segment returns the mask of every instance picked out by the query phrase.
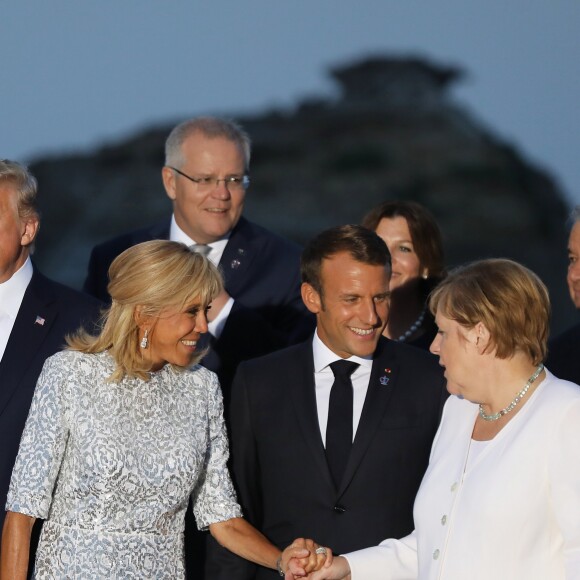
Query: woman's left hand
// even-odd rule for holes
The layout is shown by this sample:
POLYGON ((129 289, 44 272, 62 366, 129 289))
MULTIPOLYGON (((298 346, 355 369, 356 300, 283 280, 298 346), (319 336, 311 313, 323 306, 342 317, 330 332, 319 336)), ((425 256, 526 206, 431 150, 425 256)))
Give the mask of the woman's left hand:
POLYGON ((329 566, 333 557, 331 549, 320 546, 311 539, 298 538, 282 552, 282 557, 281 564, 282 570, 286 572, 285 580, 291 580, 307 576, 310 572, 321 569, 326 562, 329 566))

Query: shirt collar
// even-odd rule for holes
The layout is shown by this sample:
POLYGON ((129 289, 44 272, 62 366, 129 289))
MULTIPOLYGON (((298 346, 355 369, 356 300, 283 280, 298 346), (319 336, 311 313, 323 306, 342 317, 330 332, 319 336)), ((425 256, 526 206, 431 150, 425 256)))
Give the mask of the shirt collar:
MULTIPOLYGON (((189 246, 196 244, 197 242, 188 236, 178 225, 173 214, 171 220, 169 240, 179 242, 189 246)), ((213 251, 218 251, 220 256, 223 252, 227 244, 229 237, 229 233, 221 239, 206 245, 208 245, 213 251)))
POLYGON ((24 296, 24 294, 33 275, 33 269, 30 257, 27 257, 25 262, 18 271, 15 272, 10 279, 0 284, 0 308, 13 320, 15 320, 24 296))
MULTIPOLYGON (((330 349, 320 338, 318 334, 318 329, 316 329, 313 339, 313 348, 314 368, 315 372, 320 372, 333 362, 341 358, 330 349)), ((353 355, 346 360, 358 363, 360 365, 371 369, 373 361, 372 356, 362 357, 353 355)))

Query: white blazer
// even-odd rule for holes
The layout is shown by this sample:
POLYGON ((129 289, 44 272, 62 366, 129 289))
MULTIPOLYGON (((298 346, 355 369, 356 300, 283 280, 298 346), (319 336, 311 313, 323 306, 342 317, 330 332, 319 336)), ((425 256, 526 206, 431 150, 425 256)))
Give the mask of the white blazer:
POLYGON ((548 372, 544 380, 514 418, 468 463, 472 431, 478 411, 477 405, 452 395, 446 403, 440 427, 434 441, 429 464, 414 505, 415 532, 400 540, 387 539, 378 546, 347 554, 354 580, 580 580, 580 386, 558 379, 548 372))

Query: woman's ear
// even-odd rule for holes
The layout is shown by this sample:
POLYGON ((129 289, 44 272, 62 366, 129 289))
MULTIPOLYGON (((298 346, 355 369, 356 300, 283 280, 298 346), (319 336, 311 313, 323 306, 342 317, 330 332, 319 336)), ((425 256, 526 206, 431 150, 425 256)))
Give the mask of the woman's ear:
POLYGON ((141 305, 137 305, 134 310, 134 320, 137 326, 142 329, 146 326, 151 325, 151 316, 144 314, 144 307, 141 305))
POLYGON ((491 335, 488 329, 482 322, 478 322, 470 331, 470 335, 472 342, 476 347, 481 354, 485 353, 491 341, 491 335))

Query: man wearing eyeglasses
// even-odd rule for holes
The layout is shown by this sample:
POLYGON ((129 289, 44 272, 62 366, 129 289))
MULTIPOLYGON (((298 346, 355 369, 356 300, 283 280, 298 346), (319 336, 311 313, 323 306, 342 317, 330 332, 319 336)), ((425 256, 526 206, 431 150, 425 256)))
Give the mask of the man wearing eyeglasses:
POLYGON ((234 122, 214 117, 200 117, 183 122, 172 130, 166 142, 165 151, 166 156, 162 177, 166 193, 173 203, 173 214, 171 218, 157 225, 123 235, 95 247, 92 251, 84 290, 104 301, 110 301, 106 288, 108 280, 107 273, 110 264, 115 257, 130 246, 152 239, 169 239, 182 242, 203 253, 222 270, 225 281, 225 291, 213 301, 209 314, 210 351, 203 361, 205 366, 219 374, 227 405, 229 385, 239 362, 296 342, 308 335, 314 324, 301 301, 299 267, 300 247, 245 219, 242 214, 249 180, 250 139, 246 132, 234 122))

